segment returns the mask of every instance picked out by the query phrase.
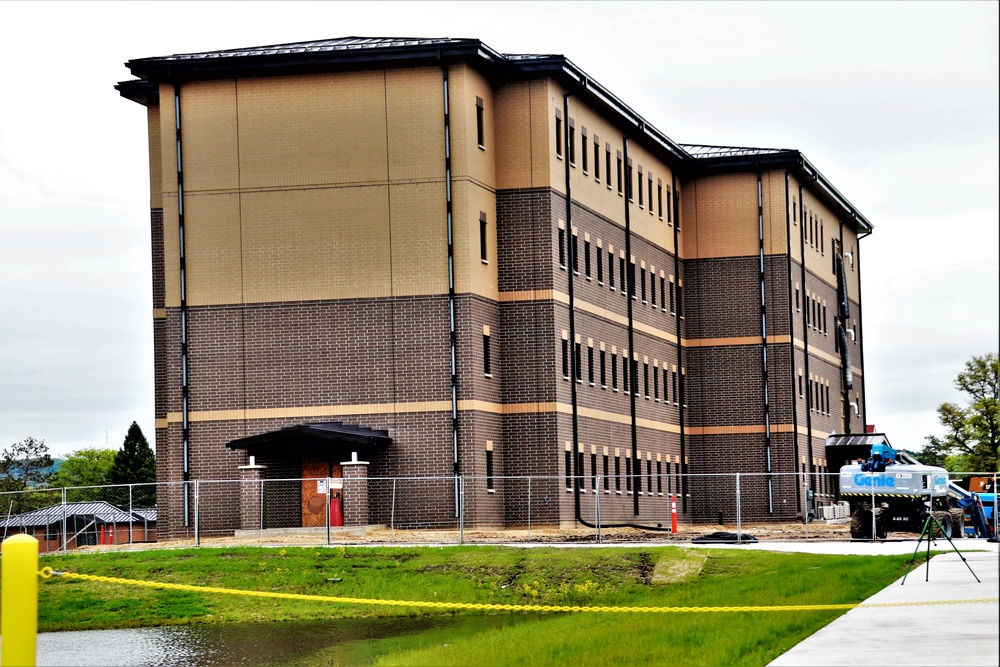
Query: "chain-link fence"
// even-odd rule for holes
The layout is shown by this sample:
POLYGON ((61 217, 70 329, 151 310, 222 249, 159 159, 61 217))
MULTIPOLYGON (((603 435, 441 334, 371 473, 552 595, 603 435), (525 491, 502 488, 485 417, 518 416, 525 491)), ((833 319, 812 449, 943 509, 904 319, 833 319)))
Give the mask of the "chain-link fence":
MULTIPOLYGON (((220 480, 30 490, 0 493, 0 521, 4 537, 20 532, 38 537, 42 553, 87 548, 124 548, 129 545, 274 544, 316 545, 354 543, 387 544, 690 541, 848 540, 855 536, 912 539, 917 535, 891 534, 875 525, 874 512, 867 515, 873 524, 868 532, 852 530, 852 509, 879 507, 874 475, 868 472, 871 499, 842 493, 837 474, 818 473, 656 474, 651 465, 634 470, 632 475, 546 476, 369 477, 220 480)), ((951 475, 985 500, 981 509, 996 532, 996 472, 951 475)), ((969 518, 963 527, 955 518, 956 536, 968 534, 969 518)), ((959 492, 950 489, 951 505, 958 506, 959 492)))

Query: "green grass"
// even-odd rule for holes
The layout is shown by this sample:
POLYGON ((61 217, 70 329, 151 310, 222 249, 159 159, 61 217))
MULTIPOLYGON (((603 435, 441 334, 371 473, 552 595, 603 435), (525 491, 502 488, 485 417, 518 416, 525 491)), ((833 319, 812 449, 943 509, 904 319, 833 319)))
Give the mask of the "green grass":
MULTIPOLYGON (((475 547, 415 548, 350 548, 296 548, 280 549, 234 548, 54 556, 42 558, 42 565, 72 572, 230 588, 381 599, 614 606, 720 606, 858 603, 901 576, 909 556, 829 556, 712 549, 700 572, 692 576, 689 553, 677 547, 586 549, 475 547), (658 584, 675 560, 687 565, 677 583, 658 584)), ((652 614, 550 614, 543 621, 490 629, 421 649, 402 641, 381 658, 381 664, 494 664, 527 665, 578 662, 609 665, 675 663, 690 665, 764 664, 838 616, 842 611, 767 612, 652 614)), ((161 590, 54 578, 41 584, 39 621, 41 631, 183 624, 451 614, 431 608, 393 607, 264 599, 161 590)))

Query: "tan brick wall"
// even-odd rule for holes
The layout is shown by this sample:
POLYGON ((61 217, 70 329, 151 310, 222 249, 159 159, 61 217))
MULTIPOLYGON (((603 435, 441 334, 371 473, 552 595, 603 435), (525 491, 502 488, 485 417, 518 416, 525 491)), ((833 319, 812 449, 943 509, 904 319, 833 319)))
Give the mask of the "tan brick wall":
POLYGON ((759 241, 756 174, 740 173, 702 177, 688 185, 685 196, 682 200, 687 214, 684 224, 684 234, 682 238, 682 258, 738 257, 759 254, 759 241))
POLYGON ((152 105, 147 108, 148 141, 149 149, 149 174, 150 196, 150 209, 157 209, 162 207, 162 196, 161 192, 162 176, 160 109, 158 105, 152 105))

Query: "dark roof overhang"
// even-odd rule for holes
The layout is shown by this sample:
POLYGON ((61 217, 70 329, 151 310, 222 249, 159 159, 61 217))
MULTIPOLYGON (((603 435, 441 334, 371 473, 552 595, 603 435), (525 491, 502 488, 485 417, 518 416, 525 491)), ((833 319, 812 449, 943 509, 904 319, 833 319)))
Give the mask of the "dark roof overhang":
POLYGON ((774 169, 787 169, 798 177, 805 187, 832 209, 846 222, 853 224, 862 238, 872 233, 874 227, 845 196, 841 194, 823 174, 798 150, 681 144, 694 158, 694 164, 688 174, 692 177, 713 173, 741 172, 774 169))
POLYGON ((255 453, 261 452, 272 453, 301 453, 305 452, 338 454, 347 451, 369 452, 389 446, 392 442, 387 430, 377 430, 359 426, 347 425, 340 422, 322 422, 310 424, 301 424, 231 441, 226 446, 230 449, 240 449, 255 453))

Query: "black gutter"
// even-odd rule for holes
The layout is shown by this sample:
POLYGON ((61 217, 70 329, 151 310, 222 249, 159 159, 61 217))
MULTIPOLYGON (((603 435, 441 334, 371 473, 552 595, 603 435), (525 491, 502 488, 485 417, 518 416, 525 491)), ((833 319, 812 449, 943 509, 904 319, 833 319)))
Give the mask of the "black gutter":
POLYGON ((768 363, 767 350, 768 341, 767 320, 764 227, 762 185, 762 172, 758 170, 757 175, 759 254, 760 309, 762 336, 762 373, 764 396, 763 408, 765 428, 766 469, 767 475, 769 512, 773 514, 773 491, 771 437, 768 363))
POLYGON ((451 402, 453 453, 453 475, 455 479, 455 510, 456 518, 460 514, 459 481, 460 472, 459 451, 459 425, 457 405, 458 378, 457 365, 456 299, 454 268, 452 174, 450 146, 450 108, 448 70, 447 66, 442 66, 445 177, 447 249, 447 257, 449 288, 449 334, 451 362, 451 402))
POLYGON ((630 208, 632 189, 632 172, 628 155, 629 136, 623 136, 623 162, 626 178, 624 194, 626 277, 626 289, 628 341, 629 351, 628 358, 629 376, 630 422, 630 432, 632 455, 629 473, 632 477, 633 505, 634 516, 639 516, 639 486, 641 479, 641 463, 638 459, 636 412, 636 396, 638 388, 637 372, 638 368, 634 339, 634 301, 636 297, 635 284, 635 265, 632 260, 631 243, 630 208))
POLYGON ((189 526, 190 502, 189 496, 190 466, 189 396, 188 312, 186 300, 186 257, 182 141, 180 84, 174 84, 174 97, 178 212, 179 272, 179 286, 181 329, 180 334, 181 372, 182 434, 182 479, 185 483, 183 497, 184 525, 189 526))
POLYGON ((569 329, 570 382, 571 392, 571 422, 574 480, 574 510, 577 520, 584 523, 582 519, 580 493, 583 486, 583 475, 579 439, 577 379, 580 373, 576 339, 574 278, 578 269, 578 257, 573 239, 570 146, 571 139, 568 101, 571 93, 563 93, 563 125, 564 137, 563 146, 564 178, 567 238, 569 245, 568 267, 569 329))
MULTIPOLYGON (((682 507, 682 513, 687 514, 688 483, 685 429, 685 408, 686 400, 683 376, 684 367, 681 322, 683 309, 680 304, 681 293, 676 293, 677 299, 675 306, 675 322, 677 337, 678 370, 681 375, 681 379, 679 383, 680 396, 679 405, 679 434, 680 462, 682 473, 681 477, 682 485, 681 491, 682 507)), ((679 235, 680 219, 679 198, 676 175, 672 172, 671 177, 673 196, 672 206, 673 210, 674 265, 675 287, 680 285, 679 235)))
MULTIPOLYGON (((794 349, 794 307, 793 303, 794 297, 791 278, 788 282, 788 315, 790 339, 789 343, 791 364, 790 365, 791 384, 793 400, 791 401, 792 411, 793 437, 793 470, 797 470, 799 458, 799 443, 796 386, 796 376, 794 360, 795 356, 794 349)), ((789 173, 786 169, 784 173, 784 183, 786 218, 786 274, 790 279, 792 275, 791 240, 791 222, 789 214, 789 173)), ((801 499, 801 484, 795 483, 796 513, 800 512, 802 508, 801 499)))
MULTIPOLYGON (((802 319, 804 347, 804 367, 805 381, 809 378, 810 372, 808 343, 809 339, 808 325, 807 321, 809 310, 806 300, 806 267, 805 244, 805 224, 804 220, 805 210, 803 196, 804 187, 800 181, 799 189, 800 267, 802 319)), ((806 388, 806 416, 808 471, 808 489, 815 491, 814 486, 814 465, 812 435, 812 392, 807 383, 806 388)), ((793 346, 794 344, 794 330, 793 332, 793 346)))

